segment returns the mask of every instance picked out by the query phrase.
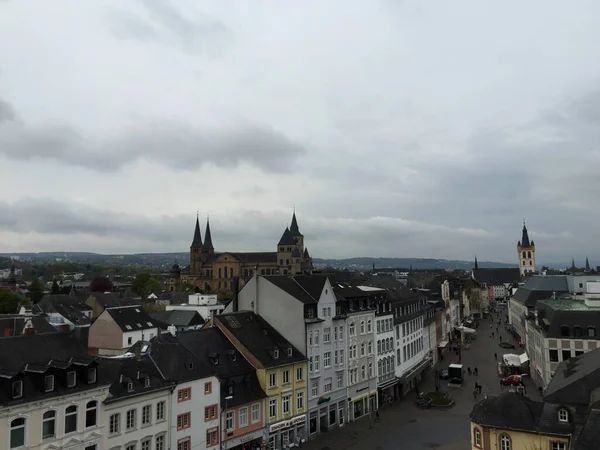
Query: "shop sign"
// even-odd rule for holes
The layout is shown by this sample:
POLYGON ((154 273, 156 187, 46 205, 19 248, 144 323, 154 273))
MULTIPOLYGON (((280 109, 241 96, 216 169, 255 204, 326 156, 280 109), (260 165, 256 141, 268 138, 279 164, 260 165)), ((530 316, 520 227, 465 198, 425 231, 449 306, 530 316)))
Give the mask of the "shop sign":
POLYGON ((269 427, 269 433, 273 433, 282 429, 294 426, 294 425, 304 423, 306 422, 306 415, 300 415, 288 420, 284 421, 274 424, 269 427))
POLYGON ((320 397, 317 402, 318 405, 325 403, 330 401, 331 397, 320 397))

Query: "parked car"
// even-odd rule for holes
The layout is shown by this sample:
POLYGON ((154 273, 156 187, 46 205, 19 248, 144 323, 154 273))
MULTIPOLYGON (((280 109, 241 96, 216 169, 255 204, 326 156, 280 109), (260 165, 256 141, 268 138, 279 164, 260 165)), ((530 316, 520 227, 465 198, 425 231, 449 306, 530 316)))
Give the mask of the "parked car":
POLYGON ((442 379, 449 379, 449 373, 448 369, 441 369, 439 373, 439 378, 442 379))
POLYGON ((523 383, 523 379, 521 375, 511 375, 501 380, 503 385, 519 385, 523 383))
POLYGON ((502 342, 499 344, 501 348, 510 349, 515 349, 515 345, 508 342, 502 342))

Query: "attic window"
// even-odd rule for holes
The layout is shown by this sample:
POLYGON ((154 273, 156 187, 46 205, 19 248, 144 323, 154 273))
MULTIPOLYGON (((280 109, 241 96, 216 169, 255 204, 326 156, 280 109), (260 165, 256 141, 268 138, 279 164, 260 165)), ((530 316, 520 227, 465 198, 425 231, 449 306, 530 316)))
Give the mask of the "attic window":
POLYGON ((138 313, 140 313, 140 310, 137 308, 134 310, 138 313))
POLYGON ((136 324, 138 328, 142 328, 142 324, 138 323, 136 324))
POLYGON ((125 325, 125 328, 128 330, 132 330, 132 327, 129 325, 125 325))
POLYGON ((558 412, 558 421, 561 422, 568 422, 568 411, 565 409, 559 409, 558 412))
POLYGON ((279 357, 279 350, 277 349, 275 349, 273 355, 275 359, 278 359, 279 357))
POLYGON ((150 379, 151 378, 145 378, 144 381, 144 387, 147 388, 151 386, 150 379))
POLYGON ((154 325, 150 322, 146 322, 148 326, 152 327, 154 325))
POLYGON ((127 390, 128 392, 132 392, 133 390, 133 382, 129 381, 127 384, 127 390))
POLYGON ((50 392, 54 390, 54 377, 53 375, 49 375, 44 377, 44 391, 46 392, 50 392))
POLYGON ((287 354, 288 356, 292 356, 293 352, 293 351, 291 347, 290 346, 287 350, 287 354))
POLYGON ((75 371, 71 371, 67 373, 67 385, 69 388, 74 387, 75 387, 76 383, 76 373, 75 371))
POLYGON ((23 395, 23 381, 16 381, 12 383, 12 398, 14 399, 21 398, 23 395))
POLYGON ((92 384, 96 382, 97 380, 97 371, 96 367, 89 367, 87 373, 87 378, 88 384, 92 384))

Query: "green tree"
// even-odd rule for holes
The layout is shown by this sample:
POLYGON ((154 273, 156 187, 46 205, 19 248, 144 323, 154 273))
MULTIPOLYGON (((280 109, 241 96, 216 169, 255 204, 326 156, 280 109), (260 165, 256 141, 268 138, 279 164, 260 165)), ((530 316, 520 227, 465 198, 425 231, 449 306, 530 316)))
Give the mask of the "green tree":
POLYGON ((0 290, 0 314, 13 314, 17 313, 20 301, 22 300, 20 296, 9 291, 0 290))
POLYGON ((138 274, 137 274, 132 284, 132 290, 143 298, 145 298, 151 293, 160 293, 162 290, 162 286, 159 280, 153 277, 147 272, 143 272, 138 274))
POLYGON ((51 295, 57 295, 61 293, 60 288, 58 284, 56 279, 54 279, 53 282, 51 289, 51 295))
POLYGON ((152 293, 159 294, 162 290, 162 286, 161 282, 157 279, 153 277, 151 277, 146 284, 146 289, 147 295, 148 295, 152 293))
POLYGON ((36 278, 31 283, 28 289, 29 293, 29 297, 34 304, 38 303, 44 295, 44 287, 41 281, 36 278))
POLYGON ((166 310, 166 306, 162 304, 154 303, 147 303, 143 305, 143 309, 147 312, 149 313, 154 312, 163 312, 166 310))

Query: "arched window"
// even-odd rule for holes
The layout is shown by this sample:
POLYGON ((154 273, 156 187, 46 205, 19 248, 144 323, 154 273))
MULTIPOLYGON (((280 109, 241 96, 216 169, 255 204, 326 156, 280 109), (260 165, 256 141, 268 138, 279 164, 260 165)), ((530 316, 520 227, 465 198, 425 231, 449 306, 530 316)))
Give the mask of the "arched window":
POLYGON ((10 449, 20 448, 25 446, 25 430, 26 422, 25 418, 15 418, 10 423, 10 444, 9 442, 10 449))
POLYGON ((289 265, 289 259, 286 259, 286 265, 289 265))
POLYGON ((560 327, 561 335, 563 337, 569 337, 570 335, 570 330, 568 326, 564 325, 560 327))
POLYGON ((378 362, 378 376, 380 376, 381 377, 383 373, 382 370, 382 362, 380 359, 378 362))
POLYGON ((271 269, 267 268, 266 271, 266 275, 271 275, 271 269))
POLYGON ((569 418, 569 415, 567 410, 563 408, 562 408, 558 410, 558 421, 563 423, 568 422, 569 418))
POLYGON ((265 269, 261 269, 261 275, 263 275, 263 277, 266 273, 265 269))
POLYGON ((361 334, 365 334, 365 323, 363 319, 360 323, 360 332, 361 334))
POLYGON ((56 413, 53 409, 45 412, 42 417, 42 439, 46 439, 50 438, 55 437, 56 433, 56 413))
POLYGON ((222 269, 220 268, 218 268, 218 278, 221 278, 222 276, 222 269))
POLYGON ((532 262, 530 259, 529 264, 531 266, 532 266, 532 262))
POLYGON ((224 268, 224 278, 227 278, 228 276, 228 272, 227 268, 228 269, 226 265, 224 268))
POLYGON ((67 407, 65 411, 64 423, 65 423, 64 433, 66 434, 77 431, 77 406, 73 405, 67 407))
POLYGON ((522 253, 522 257, 525 258, 526 258, 526 253, 524 250, 522 253))
POLYGON ((587 328, 587 336, 590 337, 594 337, 596 336, 596 332, 595 328, 590 326, 590 327, 587 328))
POLYGON ((365 355, 365 343, 363 343, 365 342, 361 343, 361 357, 365 355))
POLYGON ((502 433, 499 438, 500 450, 512 450, 511 439, 509 435, 502 433))
POLYGON ((230 278, 233 278, 234 274, 234 270, 232 266, 230 269, 230 278))
POLYGON ((95 426, 97 423, 97 402, 95 401, 91 401, 86 404, 86 422, 85 424, 86 428, 89 427, 95 426))
POLYGON ((482 436, 481 431, 478 427, 474 427, 473 432, 473 442, 475 447, 481 448, 482 446, 482 436))
POLYGON ((372 343, 370 340, 368 343, 368 353, 369 355, 372 354, 372 343))
POLYGON ((382 344, 381 340, 378 340, 377 342, 377 346, 378 354, 381 354, 382 350, 381 351, 382 345, 380 344, 382 344))
POLYGON ((370 318, 367 322, 367 333, 371 333, 372 331, 372 321, 370 318))

